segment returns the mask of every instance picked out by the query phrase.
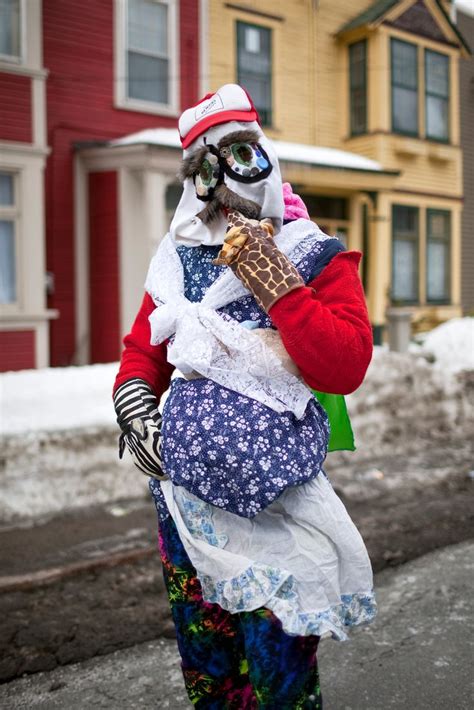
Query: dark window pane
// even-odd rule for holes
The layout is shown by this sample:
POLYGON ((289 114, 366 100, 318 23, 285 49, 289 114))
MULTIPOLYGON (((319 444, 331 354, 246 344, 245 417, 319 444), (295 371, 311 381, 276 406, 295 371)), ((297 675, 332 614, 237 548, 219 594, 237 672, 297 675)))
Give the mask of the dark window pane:
POLYGON ((426 131, 427 137, 443 140, 448 139, 448 112, 449 106, 447 100, 433 96, 427 96, 426 103, 426 131))
POLYGON ((149 56, 130 51, 128 54, 128 96, 132 98, 166 104, 169 100, 168 87, 168 60, 156 57, 149 56))
POLYGON ((446 98, 449 96, 449 60, 447 56, 426 50, 425 56, 426 88, 427 92, 446 98))
POLYGON ((167 17, 168 9, 167 5, 147 0, 128 0, 128 48, 133 50, 144 51, 157 55, 166 55, 168 51, 167 30, 167 17))
POLYGON ((425 55, 426 113, 426 134, 428 138, 446 141, 449 137, 449 57, 438 53, 426 50, 425 55))
POLYGON ((414 135, 418 135, 418 77, 417 46, 408 43, 392 39, 391 46, 392 122, 392 131, 414 135))
POLYGON ((309 214, 317 219, 343 220, 344 221, 348 219, 348 200, 345 198, 341 198, 328 196, 312 195, 304 195, 304 201, 307 207, 309 214))
POLYGON ((442 242, 429 242, 427 246, 427 301, 433 301, 446 300, 448 296, 447 286, 448 282, 448 269, 449 265, 448 252, 448 245, 442 242))
POLYGON ((14 186, 13 175, 8 173, 0 173, 0 206, 14 206, 14 186))
POLYGON ((416 302, 418 298, 418 212, 417 208, 402 206, 394 206, 392 212, 392 301, 397 302, 416 302))
POLYGON ((428 210, 427 215, 427 301, 448 301, 450 293, 450 213, 446 211, 428 210))
POLYGON ((392 40, 392 83, 399 86, 403 86, 409 88, 416 89, 418 84, 417 59, 417 46, 396 40, 392 40))
POLYGON ((20 0, 0 0, 0 54, 12 57, 19 57, 20 53, 20 0))
POLYGON ((14 222, 9 220, 0 220, 0 303, 4 304, 11 303, 16 301, 16 275, 15 252, 14 229, 14 222))
POLYGON ((272 118, 272 86, 271 30, 269 29, 240 22, 237 22, 237 80, 249 93, 259 113, 263 124, 270 125, 272 118))
POLYGON ((367 103, 366 80, 366 40, 351 45, 349 49, 350 73, 350 106, 351 128, 351 134, 359 134, 367 131, 367 103))
POLYGON ((393 87, 392 92, 392 112, 393 130, 400 132, 411 134, 418 134, 418 93, 408 89, 397 87, 393 87))
POLYGON ((366 41, 362 41, 354 44, 349 47, 350 59, 350 81, 351 87, 357 87, 364 86, 366 82, 366 41))
POLYGON ((394 301, 415 301, 417 297, 416 251, 416 243, 410 241, 396 240, 393 245, 393 274, 392 297, 394 301))

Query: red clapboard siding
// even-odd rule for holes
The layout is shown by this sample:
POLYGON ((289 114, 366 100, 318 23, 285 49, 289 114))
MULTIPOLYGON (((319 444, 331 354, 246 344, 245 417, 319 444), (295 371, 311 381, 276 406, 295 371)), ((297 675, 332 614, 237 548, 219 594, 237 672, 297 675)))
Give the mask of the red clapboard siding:
POLYGON ((120 351, 119 283, 118 233, 117 229, 118 187, 117 172, 89 173, 89 248, 90 318, 91 337, 90 358, 92 363, 109 362, 119 359, 120 351))
MULTIPOLYGON (((150 127, 177 127, 177 118, 119 109, 114 106, 114 0, 43 0, 43 43, 44 65, 49 72, 46 84, 47 108, 48 144, 51 150, 46 169, 46 238, 47 268, 55 276, 55 292, 48 298, 48 307, 59 310, 59 318, 50 323, 50 348, 52 365, 67 365, 74 361, 76 346, 75 321, 74 204, 73 155, 75 142, 112 139, 150 127)), ((199 100, 199 28, 198 24, 199 0, 180 0, 179 11, 180 111, 199 100)))
POLYGON ((0 371, 31 369, 35 368, 35 332, 31 330, 17 331, 0 331, 0 371))
POLYGON ((31 89, 31 78, 12 74, 0 73, 0 140, 8 140, 32 143, 32 112, 31 89))

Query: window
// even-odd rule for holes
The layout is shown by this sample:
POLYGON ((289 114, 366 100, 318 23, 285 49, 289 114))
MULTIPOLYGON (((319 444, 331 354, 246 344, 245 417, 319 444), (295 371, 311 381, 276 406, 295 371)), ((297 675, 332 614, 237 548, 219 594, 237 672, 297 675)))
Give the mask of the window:
POLYGON ((392 209, 392 302, 418 302, 418 262, 419 240, 419 212, 418 208, 408 206, 394 205, 392 209))
POLYGON ((22 50, 21 43, 21 15, 20 0, 0 0, 0 56, 1 60, 20 61, 22 50))
POLYGON ((391 39, 391 84, 392 118, 392 131, 410 135, 418 135, 418 75, 417 46, 400 40, 391 39))
POLYGON ((16 256, 16 236, 18 215, 16 201, 15 177, 12 173, 0 172, 0 304, 8 304, 15 303, 17 299, 16 256))
MULTIPOLYGON (((419 102, 423 98, 419 96, 418 87, 418 49, 416 45, 396 39, 391 39, 391 79, 392 113, 392 130, 398 133, 415 136, 419 136, 419 102)), ((428 139, 447 142, 449 138, 449 56, 430 50, 424 49, 425 125, 422 129, 422 135, 428 139)))
POLYGON ((272 68, 271 45, 271 29, 245 23, 237 21, 237 82, 248 91, 253 100, 263 125, 269 126, 272 122, 272 68))
POLYGON ((437 140, 443 141, 447 141, 449 136, 449 58, 445 55, 429 50, 425 50, 425 100, 426 122, 426 137, 437 140))
POLYGON ((450 294, 450 244, 451 218, 450 211, 429 209, 427 213, 427 302, 448 302, 450 294))
POLYGON ((178 64, 178 0, 115 0, 115 12, 116 16, 115 29, 115 102, 118 107, 131 110, 157 114, 176 115, 178 108, 179 71, 178 64))
POLYGON ((127 45, 127 93, 130 98, 165 104, 169 104, 169 61, 168 38, 168 7, 166 3, 149 0, 128 0, 127 45))
POLYGON ((366 47, 366 41, 363 40, 349 46, 350 82, 350 125, 351 135, 358 135, 366 132, 367 128, 367 83, 366 76, 367 70, 366 47))

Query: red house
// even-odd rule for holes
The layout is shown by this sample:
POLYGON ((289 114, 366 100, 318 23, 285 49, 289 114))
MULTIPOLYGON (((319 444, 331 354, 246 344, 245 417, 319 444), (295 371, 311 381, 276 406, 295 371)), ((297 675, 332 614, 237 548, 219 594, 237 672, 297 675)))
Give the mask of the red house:
POLYGON ((126 145, 107 152, 106 161, 99 147, 118 137, 152 127, 175 128, 181 110, 196 101, 203 92, 199 77, 204 75, 201 37, 204 0, 41 0, 0 0, 0 370, 111 361, 119 357, 121 334, 127 327, 141 297, 140 289, 154 240, 142 237, 160 226, 167 201, 175 203, 175 177, 180 151, 172 146, 154 154, 154 164, 147 163, 146 146, 129 149, 126 145), (140 195, 151 193, 156 194, 157 214, 140 213, 140 195))

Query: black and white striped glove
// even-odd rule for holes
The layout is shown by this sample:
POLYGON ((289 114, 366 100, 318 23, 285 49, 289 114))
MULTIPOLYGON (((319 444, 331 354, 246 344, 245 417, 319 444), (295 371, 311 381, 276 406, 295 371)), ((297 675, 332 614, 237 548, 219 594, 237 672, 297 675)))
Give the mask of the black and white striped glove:
POLYGON ((158 409, 158 401, 147 382, 140 379, 131 379, 122 384, 116 391, 113 398, 118 423, 122 431, 119 441, 119 455, 121 459, 126 445, 136 466, 146 475, 165 481, 167 477, 163 472, 161 457, 161 436, 162 418, 158 409))

